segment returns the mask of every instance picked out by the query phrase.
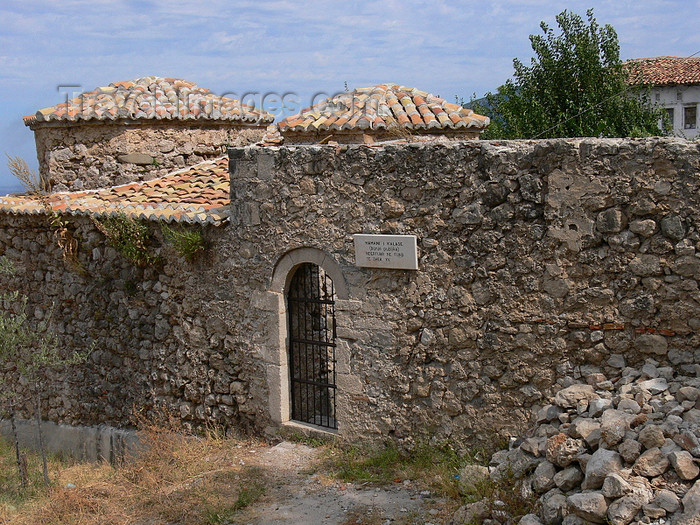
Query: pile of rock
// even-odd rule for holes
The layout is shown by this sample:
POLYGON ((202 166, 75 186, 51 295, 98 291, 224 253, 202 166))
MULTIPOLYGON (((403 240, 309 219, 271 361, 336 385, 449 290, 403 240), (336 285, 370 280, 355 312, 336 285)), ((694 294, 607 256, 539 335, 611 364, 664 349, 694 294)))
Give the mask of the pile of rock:
MULTIPOLYGON (((561 524, 608 523, 622 525, 631 523, 678 524, 700 523, 700 378, 676 377, 672 368, 659 368, 649 362, 640 370, 626 368, 618 379, 609 380, 600 372, 586 376, 587 384, 576 384, 570 379, 548 405, 534 412, 536 424, 528 433, 527 438, 516 441, 511 449, 496 453, 491 459, 490 476, 494 482, 509 477, 520 478, 519 489, 523 496, 537 498, 536 514, 529 514, 520 520, 520 524, 561 524)), ((497 518, 492 514, 481 518, 497 518)), ((477 516, 466 516, 472 520, 477 516)))

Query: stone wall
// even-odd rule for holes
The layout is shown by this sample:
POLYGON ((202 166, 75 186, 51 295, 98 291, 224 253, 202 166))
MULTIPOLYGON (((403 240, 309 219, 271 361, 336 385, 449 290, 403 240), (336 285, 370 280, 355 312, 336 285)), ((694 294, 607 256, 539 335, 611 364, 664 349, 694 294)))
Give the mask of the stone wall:
MULTIPOLYGON (((309 246, 325 252, 342 270, 350 296, 337 307, 340 365, 345 368, 338 419, 342 433, 354 436, 394 436, 403 440, 422 434, 470 440, 491 430, 510 431, 525 420, 528 407, 545 402, 556 381, 565 382, 597 369, 608 373, 649 358, 694 376, 700 369, 700 234, 700 157, 697 144, 674 140, 588 140, 468 142, 451 145, 412 145, 375 147, 306 147, 231 151, 235 265, 251 273, 250 291, 263 293, 277 261, 290 249, 309 246), (419 271, 381 270, 354 267, 354 233, 415 234, 419 241, 419 271)), ((246 309, 248 319, 259 318, 258 311, 246 309)), ((269 319, 277 315, 273 300, 269 319)), ((266 341, 255 341, 261 352, 266 341)))
MULTIPOLYGON (((242 143, 236 137, 244 130, 243 135, 254 135, 259 139, 265 127, 241 126, 229 122, 215 123, 170 122, 138 123, 127 121, 114 122, 86 123, 80 125, 61 123, 35 125, 34 130, 40 176, 50 182, 53 191, 74 191, 106 187, 151 179, 165 175, 170 172, 224 154, 226 147, 242 143)), ((256 140, 242 141, 244 146, 256 140)))
MULTIPOLYGON (((233 306, 247 304, 249 295, 240 282, 230 276, 232 269, 217 238, 221 231, 214 228, 204 230, 204 236, 212 241, 212 250, 194 264, 186 262, 168 244, 163 244, 160 229, 154 224, 151 253, 162 257, 162 264, 146 268, 137 267, 107 244, 104 237, 86 217, 68 218, 69 227, 80 241, 77 258, 85 271, 76 271, 74 265, 66 264, 45 216, 0 216, 0 254, 13 262, 16 271, 12 277, 0 276, 3 290, 18 290, 29 298, 27 312, 34 323, 48 319, 67 355, 74 350, 91 352, 86 363, 53 375, 44 392, 44 417, 49 420, 72 425, 97 425, 132 426, 134 412, 151 417, 154 408, 166 410, 195 426, 207 421, 247 428, 254 426, 256 408, 264 405, 263 370, 246 349, 235 346, 233 334, 240 331, 231 321, 230 311, 233 306)), ((32 412, 30 392, 26 392, 19 414, 28 418, 32 412)))
POLYGON ((53 302, 57 329, 69 349, 96 342, 88 364, 56 380, 49 389, 47 419, 72 424, 105 423, 128 426, 131 411, 165 405, 195 427, 208 421, 269 431, 285 420, 286 378, 284 283, 296 263, 316 260, 334 277, 339 297, 336 304, 338 343, 338 433, 349 438, 382 439, 392 436, 402 443, 429 436, 463 442, 487 439, 494 433, 511 434, 524 426, 531 408, 544 403, 554 387, 598 370, 607 373, 650 359, 695 377, 700 371, 700 152, 697 144, 674 139, 615 140, 575 139, 563 140, 362 146, 310 146, 231 149, 232 223, 204 232, 213 244, 205 258, 190 265, 162 245, 163 267, 142 270, 123 260, 85 218, 70 219, 82 241, 79 255, 88 272, 82 277, 66 267, 42 218, 0 216, 0 253, 15 261, 19 273, 5 284, 28 293, 34 318, 43 318, 53 302), (419 271, 369 269, 354 266, 353 233, 413 234, 418 237, 419 271))

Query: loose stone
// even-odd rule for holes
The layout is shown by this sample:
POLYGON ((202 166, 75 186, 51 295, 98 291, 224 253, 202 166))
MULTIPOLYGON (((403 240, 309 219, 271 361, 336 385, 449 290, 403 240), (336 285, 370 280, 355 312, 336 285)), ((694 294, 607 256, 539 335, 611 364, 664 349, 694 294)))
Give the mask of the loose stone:
POLYGON ((686 451, 677 452, 673 451, 668 456, 671 464, 680 478, 689 481, 696 479, 700 473, 700 469, 694 461, 692 455, 686 451))
POLYGON ((605 523, 608 506, 604 497, 600 492, 589 492, 576 494, 567 497, 568 510, 579 517, 594 523, 605 523))
POLYGON ((658 448, 651 448, 643 453, 635 462, 632 468, 634 472, 640 475, 648 477, 655 477, 664 473, 669 468, 669 462, 665 454, 658 448))
POLYGON ((665 438, 662 429, 655 425, 648 425, 640 431, 638 438, 638 441, 647 449, 664 446, 665 438))
POLYGON ((619 471, 622 467, 622 461, 620 455, 614 451, 600 448, 593 453, 585 468, 585 478, 582 487, 585 489, 597 489, 601 487, 607 475, 619 471))

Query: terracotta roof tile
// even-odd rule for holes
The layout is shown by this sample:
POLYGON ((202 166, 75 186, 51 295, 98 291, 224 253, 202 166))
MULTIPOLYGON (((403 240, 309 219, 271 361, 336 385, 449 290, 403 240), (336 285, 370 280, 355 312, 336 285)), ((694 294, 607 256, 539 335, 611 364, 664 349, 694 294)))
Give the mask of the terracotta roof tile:
POLYGON ((423 121, 419 114, 414 109, 414 113, 409 113, 409 117, 414 127, 422 127, 423 121))
POLYGON ((400 113, 397 118, 398 118, 398 120, 399 124, 408 126, 409 128, 410 121, 409 117, 404 113, 400 113))
POLYGON ((628 72, 628 84, 633 85, 654 85, 658 86, 686 84, 700 84, 700 57, 685 58, 681 57, 661 56, 662 57, 640 58, 624 62, 628 72))
POLYGON ((373 130, 384 129, 397 123, 410 129, 460 129, 481 131, 489 125, 489 119, 459 105, 451 103, 424 91, 394 84, 383 84, 336 95, 279 122, 279 129, 284 134, 298 131, 303 132, 311 130, 373 130))
POLYGON ((192 120, 239 121, 243 123, 269 124, 275 119, 272 114, 236 100, 216 95, 206 88, 202 88, 191 82, 167 77, 148 76, 130 81, 113 83, 108 86, 95 88, 66 103, 61 103, 24 117, 25 124, 29 126, 43 122, 60 121, 64 122, 93 121, 110 121, 120 119, 177 120, 192 120))
MULTIPOLYGON (((135 218, 173 222, 212 224, 218 225, 227 220, 230 200, 230 187, 227 157, 221 157, 170 173, 164 177, 141 183, 131 183, 104 189, 66 193, 57 193, 46 195, 49 205, 53 211, 73 215, 111 216, 122 213, 135 218)), ((21 195, 10 195, 0 198, 0 212, 19 215, 47 213, 44 206, 35 196, 21 195)))

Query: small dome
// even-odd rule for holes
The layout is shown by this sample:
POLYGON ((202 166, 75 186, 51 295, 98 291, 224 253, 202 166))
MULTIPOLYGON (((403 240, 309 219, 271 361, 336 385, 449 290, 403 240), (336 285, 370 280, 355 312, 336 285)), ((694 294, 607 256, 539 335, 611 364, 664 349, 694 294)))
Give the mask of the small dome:
POLYGON ((385 130, 395 127, 400 127, 428 132, 455 131, 466 131, 477 132, 482 131, 489 125, 489 118, 478 114, 458 104, 448 102, 430 93, 413 88, 390 84, 383 84, 336 95, 279 122, 279 129, 284 135, 288 132, 308 132, 342 130, 349 131, 385 130))
POLYGON ((106 121, 129 120, 174 120, 237 121, 243 123, 267 124, 274 120, 274 116, 267 112, 233 99, 219 96, 206 89, 184 80, 166 77, 148 76, 128 81, 114 83, 88 91, 69 101, 37 111, 36 114, 24 117, 25 126, 32 126, 38 123, 53 122, 106 121))

